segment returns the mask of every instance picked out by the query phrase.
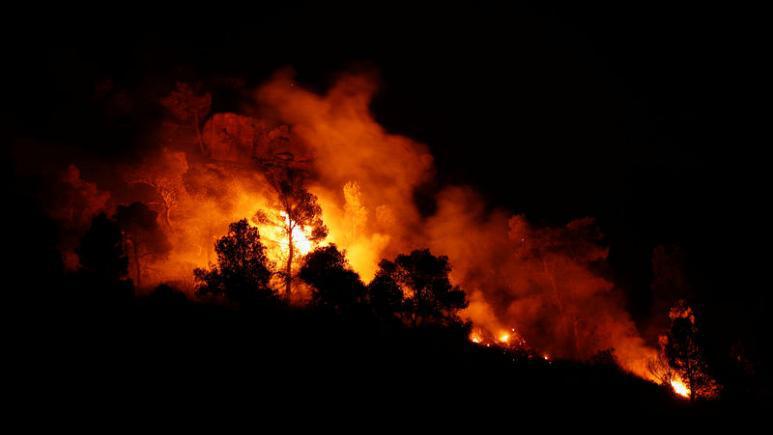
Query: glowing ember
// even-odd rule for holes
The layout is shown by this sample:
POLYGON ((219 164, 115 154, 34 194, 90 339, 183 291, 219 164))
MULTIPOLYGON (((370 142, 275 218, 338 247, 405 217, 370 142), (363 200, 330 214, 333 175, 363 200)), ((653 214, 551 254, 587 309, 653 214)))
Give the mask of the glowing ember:
POLYGON ((509 330, 500 330, 500 332, 496 334, 492 334, 490 331, 479 328, 475 328, 469 335, 468 337, 471 342, 478 344, 482 344, 488 347, 492 345, 508 348, 514 346, 523 347, 527 346, 525 342, 516 331, 514 327, 509 330))
POLYGON ((672 388, 674 392, 680 396, 687 398, 690 396, 690 390, 681 380, 675 379, 670 382, 672 388))

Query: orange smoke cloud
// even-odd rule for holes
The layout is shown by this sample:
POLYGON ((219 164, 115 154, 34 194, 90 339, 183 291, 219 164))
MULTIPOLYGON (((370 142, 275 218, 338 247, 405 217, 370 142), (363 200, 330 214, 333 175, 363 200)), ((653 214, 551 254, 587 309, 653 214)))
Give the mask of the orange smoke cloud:
MULTIPOLYGON (((512 216, 501 210, 489 211, 471 188, 451 187, 439 193, 437 214, 422 218, 413 201, 415 189, 433 176, 432 158, 425 146, 406 137, 386 132, 374 119, 368 108, 377 86, 374 78, 366 75, 344 75, 323 95, 296 86, 290 73, 281 72, 254 93, 260 117, 232 114, 212 114, 202 131, 209 155, 202 155, 194 133, 160 134, 162 147, 139 164, 120 168, 131 199, 146 202, 158 212, 172 247, 170 255, 147 265, 146 283, 174 282, 184 288, 192 288, 192 268, 205 266, 214 259, 213 242, 226 231, 228 223, 253 216, 258 209, 272 209, 275 197, 255 162, 271 154, 311 163, 311 192, 318 196, 329 234, 324 243, 335 243, 346 252, 350 265, 367 281, 374 276, 379 260, 416 248, 429 247, 434 253, 448 256, 453 267, 451 279, 467 290, 471 306, 464 312, 482 335, 510 342, 515 336, 550 356, 584 359, 612 347, 623 366, 645 377, 646 360, 655 353, 644 345, 613 284, 599 273, 608 254, 591 219, 576 220, 561 228, 535 228, 523 216, 512 216)), ((282 249, 272 249, 271 231, 263 227, 262 233, 275 262, 282 262, 282 249)))
POLYGON ((93 218, 98 214, 109 210, 110 193, 100 190, 96 184, 82 179, 80 169, 71 163, 61 175, 57 181, 56 194, 46 202, 49 215, 59 223, 61 231, 60 239, 60 248, 62 252, 63 264, 69 270, 77 269, 79 262, 74 250, 77 245, 79 236, 85 232, 93 218))
POLYGON ((613 348, 618 360, 625 368, 644 377, 649 377, 646 366, 648 360, 656 356, 655 351, 645 345, 612 283, 598 273, 608 254, 591 219, 576 220, 561 228, 535 228, 522 216, 509 216, 502 211, 487 212, 480 198, 469 188, 449 188, 440 194, 437 214, 428 220, 426 227, 431 249, 448 255, 454 267, 453 278, 474 296, 466 314, 476 324, 486 328, 493 334, 511 326, 533 347, 558 357, 578 359, 588 359, 598 352, 613 348))
POLYGON ((432 158, 425 146, 406 137, 387 133, 373 118, 368 106, 377 87, 372 76, 343 75, 325 95, 318 95, 295 85, 289 72, 281 72, 257 91, 257 100, 264 111, 273 115, 279 123, 287 124, 306 146, 313 160, 317 181, 311 190, 321 199, 326 223, 331 230, 329 240, 347 251, 352 266, 367 280, 375 273, 376 265, 381 258, 393 255, 407 247, 406 243, 420 227, 420 217, 413 203, 413 190, 432 174, 432 158))

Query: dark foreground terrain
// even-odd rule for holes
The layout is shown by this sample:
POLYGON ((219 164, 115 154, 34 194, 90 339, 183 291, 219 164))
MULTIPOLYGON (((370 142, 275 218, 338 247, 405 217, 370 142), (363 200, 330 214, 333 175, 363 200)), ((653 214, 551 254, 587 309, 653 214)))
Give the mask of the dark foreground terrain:
POLYGON ((51 223, 30 213, 17 216, 9 242, 14 254, 6 269, 5 288, 7 298, 1 309, 6 338, 6 374, 14 404, 21 404, 24 411, 65 413, 74 417, 73 410, 91 415, 119 412, 139 415, 154 409, 173 415, 196 413, 207 415, 217 409, 240 415, 269 414, 275 409, 290 413, 311 409, 337 420, 364 413, 388 420, 417 416, 428 419, 441 414, 446 422, 494 421, 545 412, 582 411, 590 419, 603 419, 615 414, 697 416, 729 411, 757 412, 764 402, 754 398, 691 403, 663 388, 623 372, 604 354, 590 362, 548 361, 524 351, 510 351, 471 344, 466 325, 433 328, 409 327, 354 310, 343 315, 322 309, 290 308, 277 301, 236 309, 201 299, 193 301, 171 287, 162 286, 148 296, 138 297, 115 288, 108 292, 63 273, 51 223))
POLYGON ((22 394, 35 403, 48 402, 64 407, 75 406, 73 393, 78 395, 77 405, 95 409, 131 406, 207 411, 234 402, 265 411, 263 402, 287 411, 313 408, 340 417, 355 411, 396 418, 412 411, 427 417, 437 412, 457 418, 492 418, 510 413, 553 410, 691 415, 731 408, 738 404, 714 403, 689 403, 658 386, 621 372, 611 360, 600 359, 586 364, 545 360, 533 354, 475 345, 467 341, 466 329, 408 329, 402 326, 378 324, 365 317, 342 318, 323 312, 279 306, 242 311, 189 301, 181 294, 164 289, 154 295, 111 309, 67 303, 30 313, 25 324, 25 340, 18 344, 23 358, 22 394))

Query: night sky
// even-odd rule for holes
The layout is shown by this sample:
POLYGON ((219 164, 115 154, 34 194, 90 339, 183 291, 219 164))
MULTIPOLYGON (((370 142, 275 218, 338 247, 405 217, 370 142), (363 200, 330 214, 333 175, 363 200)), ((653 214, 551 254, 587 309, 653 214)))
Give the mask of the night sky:
MULTIPOLYGON (((471 184, 481 191, 490 205, 525 214, 538 223, 560 224, 581 216, 596 216, 610 244, 610 261, 616 281, 626 290, 634 317, 648 316, 651 249, 658 244, 679 244, 687 253, 690 281, 708 306, 721 306, 737 318, 763 298, 757 279, 766 268, 758 254, 770 231, 762 210, 768 201, 766 143, 754 134, 763 114, 761 28, 751 19, 755 13, 697 6, 645 3, 641 6, 463 5, 418 6, 410 2, 360 6, 309 4, 263 6, 249 12, 236 5, 168 10, 143 9, 106 11, 68 10, 70 15, 19 13, 3 31, 4 46, 2 131, 10 143, 46 143, 52 148, 129 159, 142 148, 137 143, 156 108, 139 107, 129 115, 108 116, 93 104, 94 86, 107 78, 131 92, 152 94, 177 79, 215 81, 221 77, 239 77, 247 87, 256 86, 279 67, 292 66, 301 84, 323 92, 341 70, 378 69, 382 85, 372 108, 377 119, 389 130, 427 143, 436 159, 437 179, 415 194, 424 213, 433 213, 432 193, 447 184, 471 184)), ((224 93, 214 100, 214 112, 236 108, 239 97, 224 93)))

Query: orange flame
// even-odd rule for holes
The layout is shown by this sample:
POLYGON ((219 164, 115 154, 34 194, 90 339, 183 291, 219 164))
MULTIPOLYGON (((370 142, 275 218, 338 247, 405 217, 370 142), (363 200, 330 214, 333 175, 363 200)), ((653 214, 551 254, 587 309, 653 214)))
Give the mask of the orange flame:
MULTIPOLYGON (((293 227, 291 238, 294 246, 296 248, 304 255, 311 251, 312 247, 312 243, 309 239, 310 234, 306 234, 309 230, 301 226, 296 224, 288 217, 286 213, 282 211, 280 214, 284 220, 285 225, 289 227, 293 227)), ((288 241, 284 238, 280 243, 281 249, 285 252, 289 250, 288 241)))
POLYGON ((679 379, 673 379, 670 383, 673 391, 678 395, 685 398, 690 398, 690 390, 684 383, 684 382, 679 379))

